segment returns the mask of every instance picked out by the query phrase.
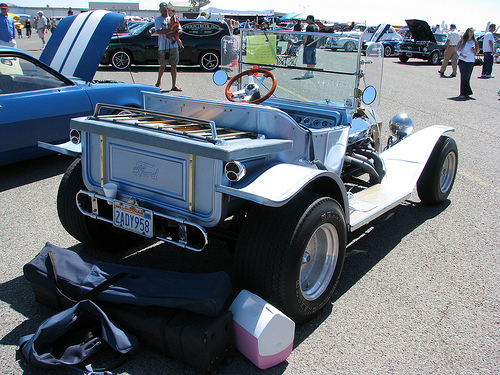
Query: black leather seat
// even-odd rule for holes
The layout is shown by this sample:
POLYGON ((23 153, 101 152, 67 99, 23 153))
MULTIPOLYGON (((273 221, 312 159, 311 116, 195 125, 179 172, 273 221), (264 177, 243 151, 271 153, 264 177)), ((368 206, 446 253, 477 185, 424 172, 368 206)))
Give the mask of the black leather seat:
POLYGON ((9 75, 4 75, 0 74, 0 94, 11 93, 16 92, 15 85, 13 78, 9 75))

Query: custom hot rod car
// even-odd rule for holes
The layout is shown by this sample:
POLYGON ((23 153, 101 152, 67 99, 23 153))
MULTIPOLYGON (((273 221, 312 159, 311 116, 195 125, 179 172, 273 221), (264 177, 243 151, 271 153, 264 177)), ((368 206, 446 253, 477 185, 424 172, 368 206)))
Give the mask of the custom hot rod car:
MULTIPOLYGON (((416 187, 422 202, 437 205, 448 198, 457 172, 458 153, 455 141, 447 135, 454 129, 443 126, 432 126, 412 134, 413 124, 408 116, 399 113, 390 120, 390 135, 386 137, 375 111, 380 94, 383 47, 374 41, 367 46, 366 55, 338 53, 317 49, 317 63, 313 68, 302 64, 302 49, 295 65, 291 66, 278 58, 278 51, 286 51, 283 31, 242 30, 239 35, 223 38, 223 68, 214 74, 214 82, 225 85, 226 100, 211 100, 150 93, 144 93, 145 110, 99 105, 92 116, 72 120, 74 141, 82 146, 81 156, 68 169, 61 181, 57 201, 59 217, 66 230, 81 242, 107 250, 118 249, 135 244, 145 237, 158 239, 194 251, 202 251, 213 236, 222 237, 234 244, 234 275, 236 285, 254 292, 276 306, 298 323, 308 321, 329 302, 342 270, 346 249, 347 233, 363 226, 405 200, 416 187), (103 115, 105 109, 122 110, 120 115, 103 115)), ((303 33, 305 46, 331 34, 303 33)))

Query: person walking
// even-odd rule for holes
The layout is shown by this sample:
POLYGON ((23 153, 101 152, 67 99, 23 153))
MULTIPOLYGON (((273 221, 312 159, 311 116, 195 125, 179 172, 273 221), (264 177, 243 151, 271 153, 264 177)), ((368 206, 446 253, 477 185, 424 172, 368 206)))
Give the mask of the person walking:
POLYGON ((179 30, 174 33, 170 30, 170 18, 168 15, 167 3, 163 2, 159 4, 160 15, 155 20, 155 29, 158 35, 158 51, 159 55, 158 59, 160 67, 158 73, 158 78, 155 86, 161 89, 161 80, 167 64, 170 64, 171 70, 172 86, 171 91, 183 91, 176 85, 177 73, 177 65, 179 61, 179 46, 176 38, 169 39, 169 37, 174 37, 178 36, 182 33, 182 29, 179 24, 179 30))
POLYGON ((493 34, 496 28, 496 24, 490 24, 488 32, 484 36, 483 42, 484 64, 483 63, 481 78, 495 78, 492 75, 493 62, 494 44, 494 38, 493 34))
POLYGON ((48 26, 46 17, 43 15, 43 11, 40 10, 38 13, 37 29, 37 33, 40 39, 42 39, 42 51, 45 47, 45 43, 46 45, 45 38, 45 33, 48 26))
MULTIPOLYGON (((309 68, 314 68, 317 62, 316 57, 316 45, 317 41, 312 35, 308 35, 304 37, 303 63, 309 68)), ((306 19, 307 25, 305 31, 308 32, 319 32, 319 28, 316 24, 313 15, 308 15, 306 19)), ((305 79, 314 77, 314 72, 311 70, 307 70, 301 78, 305 79)))
POLYGON ((455 24, 450 24, 450 30, 447 35, 446 46, 444 54, 444 58, 442 62, 442 66, 438 72, 442 78, 443 77, 449 62, 451 59, 452 65, 452 73, 449 77, 456 77, 457 73, 458 59, 458 55, 456 49, 458 43, 460 39, 460 35, 457 30, 455 24))
POLYGON ((14 25, 14 21, 13 17, 8 14, 9 8, 6 3, 0 3, 0 45, 12 47, 16 48, 16 44, 15 37, 16 29, 14 25))
POLYGON ((29 17, 26 17, 25 22, 26 36, 29 38, 31 38, 32 34, 32 26, 31 21, 29 17))
POLYGON ((473 93, 470 84, 470 80, 475 63, 475 56, 479 49, 478 43, 475 38, 473 28, 468 28, 462 36, 457 45, 457 50, 459 61, 458 63, 461 76, 460 85, 460 99, 468 99, 473 93))

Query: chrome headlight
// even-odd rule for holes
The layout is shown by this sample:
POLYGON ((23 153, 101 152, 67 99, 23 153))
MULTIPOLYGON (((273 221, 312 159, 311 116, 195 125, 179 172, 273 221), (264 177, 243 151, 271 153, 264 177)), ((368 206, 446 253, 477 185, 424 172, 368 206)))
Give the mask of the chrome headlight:
POLYGON ((414 125, 412 120, 406 113, 402 113, 396 115, 392 117, 390 121, 389 126, 391 133, 399 139, 402 139, 408 136, 412 133, 414 125))

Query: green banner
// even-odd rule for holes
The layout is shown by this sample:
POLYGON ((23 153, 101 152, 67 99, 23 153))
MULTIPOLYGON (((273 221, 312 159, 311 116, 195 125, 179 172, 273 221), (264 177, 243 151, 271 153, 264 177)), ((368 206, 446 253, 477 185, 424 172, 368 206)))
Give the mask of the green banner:
POLYGON ((276 64, 277 42, 276 35, 257 35, 253 36, 248 36, 246 42, 246 55, 248 64, 267 64, 271 65, 276 64))

